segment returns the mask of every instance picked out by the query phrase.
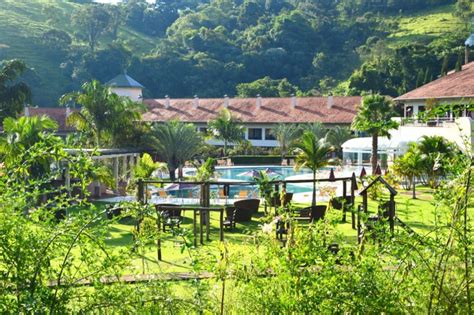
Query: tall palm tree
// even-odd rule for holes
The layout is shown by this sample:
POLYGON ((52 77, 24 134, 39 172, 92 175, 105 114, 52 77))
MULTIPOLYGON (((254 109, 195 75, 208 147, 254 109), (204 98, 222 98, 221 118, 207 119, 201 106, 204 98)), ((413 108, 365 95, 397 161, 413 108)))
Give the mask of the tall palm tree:
POLYGON ((0 153, 3 154, 3 161, 10 163, 22 152, 26 150, 42 139, 45 132, 57 130, 58 126, 55 121, 46 116, 42 116, 26 117, 24 116, 17 119, 10 117, 4 118, 3 125, 4 137, 0 137, 0 153))
POLYGON ((336 152, 341 153, 342 151, 342 146, 345 142, 353 137, 349 128, 345 127, 337 126, 336 127, 330 130, 327 134, 328 141, 332 144, 336 152))
POLYGON ((243 126, 239 124, 239 120, 235 119, 227 108, 223 108, 220 112, 217 118, 208 122, 209 128, 214 138, 224 141, 224 155, 227 155, 227 147, 229 142, 236 142, 241 141, 244 135, 244 131, 243 126))
POLYGON ((272 134, 274 135, 280 146, 281 158, 284 159, 284 156, 292 145, 297 137, 299 133, 299 127, 294 124, 277 124, 272 130, 272 134))
POLYGON ((175 121, 171 121, 166 123, 154 126, 152 130, 157 142, 157 150, 162 159, 166 162, 168 167, 170 178, 172 180, 176 180, 175 171, 183 166, 185 162, 195 157, 200 151, 203 145, 203 140, 199 132, 197 132, 195 126, 192 124, 175 121))
POLYGON ((26 103, 31 101, 31 89, 23 82, 17 82, 19 76, 27 70, 26 64, 19 60, 12 60, 2 63, 0 70, 0 121, 7 117, 15 117, 22 111, 23 107, 26 103))
POLYGON ((328 154, 335 149, 327 142, 326 138, 318 139, 315 134, 309 131, 305 131, 298 142, 295 143, 296 152, 297 154, 295 162, 295 168, 298 169, 305 167, 311 169, 313 176, 313 183, 312 206, 316 206, 316 176, 319 169, 328 165, 328 154))
POLYGON ((74 125, 79 130, 89 135, 93 138, 93 144, 97 147, 114 143, 114 137, 118 137, 122 133, 129 130, 134 127, 134 122, 140 119, 141 105, 132 101, 127 97, 123 97, 111 92, 109 88, 95 80, 91 82, 87 82, 82 85, 82 90, 78 92, 73 92, 62 96, 60 100, 61 104, 66 105, 72 103, 82 106, 80 111, 76 111, 70 114, 68 118, 68 123, 74 125))
POLYGON ((372 155, 371 159, 372 169, 372 173, 375 175, 378 162, 378 136, 385 136, 390 137, 389 131, 392 129, 398 129, 399 124, 391 119, 396 115, 391 101, 384 96, 373 94, 364 97, 361 105, 359 106, 357 114, 352 123, 352 129, 363 132, 369 133, 372 137, 372 155))

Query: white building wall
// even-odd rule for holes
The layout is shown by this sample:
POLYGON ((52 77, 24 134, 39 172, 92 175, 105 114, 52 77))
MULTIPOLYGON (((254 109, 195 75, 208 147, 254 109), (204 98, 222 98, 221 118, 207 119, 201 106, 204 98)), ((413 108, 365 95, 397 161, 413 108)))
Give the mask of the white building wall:
MULTIPOLYGON (((261 147, 278 147, 279 145, 278 141, 274 140, 269 140, 265 139, 265 133, 266 129, 271 129, 273 125, 263 124, 247 124, 243 123, 245 130, 245 140, 249 140, 252 146, 261 147), (248 130, 250 128, 258 128, 262 129, 262 139, 259 140, 255 139, 249 139, 249 135, 248 130)), ((206 142, 212 145, 217 145, 221 146, 225 144, 223 141, 212 139, 210 139, 206 142)), ((203 128, 207 128, 207 124, 199 123, 195 124, 198 129, 203 128)), ((233 145, 235 144, 230 144, 233 145)))
POLYGON ((111 90, 112 92, 118 94, 116 95, 128 97, 133 101, 137 102, 142 101, 142 89, 140 88, 128 88, 116 87, 112 87, 111 90))

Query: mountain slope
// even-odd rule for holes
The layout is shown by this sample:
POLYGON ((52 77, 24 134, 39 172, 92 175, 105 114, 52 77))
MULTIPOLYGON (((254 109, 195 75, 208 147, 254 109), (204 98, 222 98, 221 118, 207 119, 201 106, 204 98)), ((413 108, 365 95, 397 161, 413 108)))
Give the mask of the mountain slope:
MULTIPOLYGON (((83 5, 59 0, 25 0, 21 1, 11 0, 0 0, 0 60, 18 58, 24 60, 33 70, 25 76, 33 91, 35 104, 41 106, 57 106, 56 102, 60 95, 71 90, 73 86, 71 79, 61 68, 61 60, 56 55, 41 44, 39 39, 44 32, 53 29, 65 31, 70 34, 73 39, 73 45, 85 45, 74 41, 74 29, 71 23, 71 16, 83 5)), ((118 38, 126 41, 136 55, 150 51, 155 45, 155 40, 145 35, 125 27, 121 27, 118 33, 118 38)), ((110 37, 105 36, 103 42, 105 44, 111 41, 110 37)))

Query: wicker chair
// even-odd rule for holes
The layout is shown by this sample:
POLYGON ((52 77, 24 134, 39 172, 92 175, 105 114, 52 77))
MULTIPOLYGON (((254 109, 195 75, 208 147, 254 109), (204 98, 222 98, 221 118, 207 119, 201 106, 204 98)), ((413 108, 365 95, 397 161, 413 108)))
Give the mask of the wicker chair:
POLYGON ((298 211, 298 216, 294 219, 301 220, 309 220, 310 222, 314 222, 324 218, 326 212, 327 206, 325 205, 315 205, 317 206, 312 206, 304 208, 298 211))
POLYGON ((260 201, 259 199, 247 199, 243 200, 239 200, 234 202, 235 210, 234 221, 239 222, 251 221, 252 215, 258 212, 260 201))

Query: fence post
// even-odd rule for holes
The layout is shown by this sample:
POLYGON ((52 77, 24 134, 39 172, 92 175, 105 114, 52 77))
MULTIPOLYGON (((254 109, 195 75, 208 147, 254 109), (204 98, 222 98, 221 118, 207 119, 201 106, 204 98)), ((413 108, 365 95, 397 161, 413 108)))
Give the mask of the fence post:
POLYGON ((344 179, 343 184, 343 203, 342 209, 343 213, 342 222, 344 223, 346 222, 346 218, 347 194, 347 187, 346 183, 347 183, 344 179))
POLYGON ((390 231, 393 237, 394 230, 394 226, 395 210, 395 205, 394 196, 391 192, 390 197, 390 203, 389 208, 390 206, 389 213, 389 217, 390 231))
POLYGON ((352 173, 351 182, 351 194, 352 212, 351 216, 352 224, 352 229, 356 229, 355 216, 355 191, 357 188, 357 184, 356 180, 355 173, 352 173))

